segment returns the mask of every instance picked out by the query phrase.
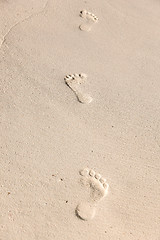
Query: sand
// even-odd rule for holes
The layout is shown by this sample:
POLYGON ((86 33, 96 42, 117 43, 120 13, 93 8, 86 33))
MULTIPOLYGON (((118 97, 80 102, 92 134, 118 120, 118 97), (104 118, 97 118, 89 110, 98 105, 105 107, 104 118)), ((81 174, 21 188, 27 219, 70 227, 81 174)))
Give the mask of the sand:
POLYGON ((82 239, 87 240, 103 240, 107 239, 116 240, 160 240, 160 234, 160 133, 160 59, 159 54, 160 32, 160 2, 155 0, 104 0, 68 1, 56 0, 27 0, 0 0, 0 75, 1 91, 0 95, 1 107, 0 115, 1 129, 1 157, 0 166, 1 172, 0 191, 1 195, 0 206, 0 239, 5 240, 54 240, 82 239), (92 97, 94 101, 84 104, 80 103, 72 90, 66 84, 64 79, 67 74, 84 73, 88 76, 82 92, 92 97), (92 23, 90 31, 80 31, 80 26, 90 20, 79 17, 82 10, 88 11, 96 16, 99 20, 96 24, 92 23), (87 176, 80 176, 79 170, 90 169, 87 176), (108 185, 107 194, 103 190, 104 180, 108 185), (100 181, 100 175, 105 177, 100 181))

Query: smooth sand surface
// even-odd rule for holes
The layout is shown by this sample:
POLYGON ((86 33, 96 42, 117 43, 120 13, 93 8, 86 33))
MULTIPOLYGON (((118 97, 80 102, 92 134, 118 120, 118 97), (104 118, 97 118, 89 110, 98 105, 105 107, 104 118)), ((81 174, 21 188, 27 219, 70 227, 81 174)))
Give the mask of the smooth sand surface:
POLYGON ((0 198, 0 239, 5 240, 82 240, 160 240, 160 53, 160 2, 155 0, 84 0, 51 0, 47 1, 39 0, 0 0, 0 37, 1 41, 0 54, 0 99, 1 103, 0 118, 1 125, 0 198), (79 171, 87 167, 102 174, 109 185, 108 195, 96 205, 96 214, 92 220, 84 221, 77 217, 75 210, 78 204, 90 201, 92 184, 85 185, 81 184, 79 171), (78 72, 88 74, 85 92, 91 93, 94 100, 91 104, 81 104, 64 82, 65 75, 78 72), (79 26, 85 21, 78 15, 84 8, 93 13, 100 19, 90 32, 80 31, 79 26))

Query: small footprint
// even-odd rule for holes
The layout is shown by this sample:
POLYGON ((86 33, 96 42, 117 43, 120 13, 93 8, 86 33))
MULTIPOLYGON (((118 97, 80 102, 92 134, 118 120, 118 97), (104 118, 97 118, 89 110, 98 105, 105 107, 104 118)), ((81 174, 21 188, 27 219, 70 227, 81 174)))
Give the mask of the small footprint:
POLYGON ((90 104, 88 103, 92 102, 93 98, 88 94, 83 93, 83 92, 80 87, 79 84, 80 86, 83 82, 84 84, 87 78, 87 75, 83 73, 80 74, 76 74, 66 75, 64 79, 66 83, 72 90, 76 95, 79 102, 86 104, 90 104))
POLYGON ((98 17, 97 17, 92 13, 85 10, 81 10, 83 11, 80 11, 80 15, 81 17, 86 19, 87 21, 87 22, 82 24, 79 26, 80 30, 89 32, 90 31, 91 31, 92 26, 99 21, 98 17))
POLYGON ((109 186, 105 179, 98 173, 97 173, 93 170, 91 170, 87 168, 83 169, 85 170, 80 171, 81 179, 82 183, 87 187, 87 185, 90 189, 90 200, 85 202, 81 202, 81 203, 77 205, 76 210, 76 215, 83 220, 92 220, 96 213, 96 205, 107 195, 109 186))

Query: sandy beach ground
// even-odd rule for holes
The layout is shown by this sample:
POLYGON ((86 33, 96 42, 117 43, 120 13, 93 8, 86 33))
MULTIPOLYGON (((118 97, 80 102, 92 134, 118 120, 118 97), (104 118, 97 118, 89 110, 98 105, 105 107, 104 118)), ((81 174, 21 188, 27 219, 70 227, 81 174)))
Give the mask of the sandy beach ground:
POLYGON ((0 0, 0 119, 1 125, 0 196, 0 240, 81 240, 160 240, 160 50, 160 2, 155 0, 84 0, 33 0, 0 0), (92 97, 93 101, 88 104, 78 102, 74 89, 68 87, 64 80, 66 74, 84 73, 88 76, 84 84, 73 85, 82 93, 92 97), (90 32, 80 30, 79 25, 88 23, 88 19, 78 16, 83 8, 96 15, 100 21, 93 24, 90 32), (81 203, 87 204, 79 213, 86 215, 86 219, 81 219, 75 211, 81 203), (102 178, 98 179, 96 173, 100 173, 109 185, 108 194, 105 189, 102 178), (86 177, 80 172, 84 168, 87 173, 86 177), (94 209, 93 219, 90 219, 90 210, 92 214, 94 209))

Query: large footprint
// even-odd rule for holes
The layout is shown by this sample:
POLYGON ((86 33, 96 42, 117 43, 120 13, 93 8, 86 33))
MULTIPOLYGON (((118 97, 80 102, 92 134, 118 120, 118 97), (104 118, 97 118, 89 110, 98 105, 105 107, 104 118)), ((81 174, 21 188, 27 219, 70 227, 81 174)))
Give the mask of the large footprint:
POLYGON ((85 10, 81 10, 83 11, 80 11, 80 15, 81 17, 86 19, 87 21, 87 22, 82 24, 79 26, 80 30, 85 31, 91 31, 92 26, 96 23, 98 22, 98 17, 97 17, 92 13, 85 10))
POLYGON ((67 75, 64 79, 67 85, 70 87, 77 97, 78 101, 82 103, 87 104, 93 101, 92 97, 88 94, 84 93, 81 89, 79 85, 83 83, 85 83, 86 79, 87 79, 87 75, 83 73, 79 74, 75 74, 67 75))
POLYGON ((90 187, 90 200, 87 202, 82 202, 76 206, 76 215, 82 219, 83 220, 88 220, 93 219, 94 215, 95 217, 97 203, 100 201, 107 195, 109 186, 105 179, 98 173, 92 170, 90 170, 87 168, 81 171, 80 170, 81 179, 84 185, 90 187))

